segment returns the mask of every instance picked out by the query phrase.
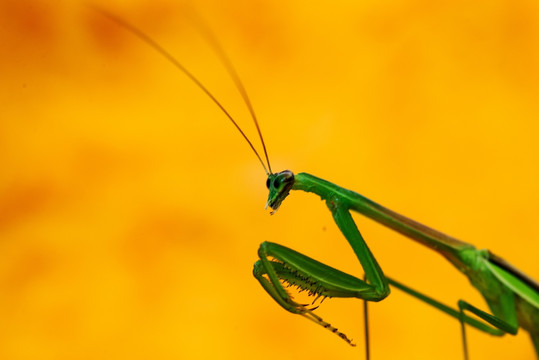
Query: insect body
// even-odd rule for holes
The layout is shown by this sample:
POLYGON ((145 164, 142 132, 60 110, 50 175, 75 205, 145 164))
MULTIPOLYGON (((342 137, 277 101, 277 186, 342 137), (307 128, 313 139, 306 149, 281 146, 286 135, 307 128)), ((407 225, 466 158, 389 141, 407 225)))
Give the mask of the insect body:
MULTIPOLYGON (((310 290, 315 296, 354 297, 370 301, 380 301, 389 294, 388 283, 460 320, 462 324, 465 353, 467 355, 464 327, 466 323, 482 331, 499 336, 507 333, 516 334, 519 326, 528 331, 539 357, 539 284, 499 257, 486 250, 478 250, 472 245, 453 238, 396 213, 367 199, 361 195, 306 173, 293 174, 289 170, 268 176, 269 192, 268 205, 276 211, 292 189, 315 193, 324 200, 339 228, 352 247, 363 267, 369 283, 327 266, 283 246, 271 243, 262 243, 259 252, 260 259, 255 265, 254 274, 268 293, 286 310, 303 315, 333 331, 334 329, 321 319, 313 316, 312 311, 307 306, 295 303, 284 289, 280 281, 297 284, 300 288, 310 290), (385 276, 361 236, 350 215, 350 210, 360 213, 438 252, 469 278, 470 282, 484 296, 493 316, 462 300, 458 302, 458 311, 385 276), (472 313, 486 323, 465 315, 464 311, 472 313)), ((344 340, 351 342, 344 334, 337 332, 344 340)))
POLYGON ((233 68, 214 38, 209 36, 210 41, 233 78, 251 113, 264 148, 266 164, 261 158, 250 141, 218 100, 180 63, 152 39, 133 26, 105 11, 95 9, 110 19, 135 34, 169 60, 207 94, 226 115, 248 143, 266 171, 269 192, 267 204, 274 214, 291 191, 303 191, 316 194, 325 202, 340 230, 351 246, 365 272, 365 280, 360 279, 328 266, 284 246, 269 242, 261 243, 258 253, 260 259, 255 263, 253 273, 268 294, 281 306, 288 311, 305 317, 335 333, 347 342, 353 344, 347 336, 314 313, 316 300, 328 297, 354 297, 368 301, 380 301, 389 295, 391 285, 460 320, 466 357, 465 323, 491 335, 516 334, 519 327, 529 332, 539 359, 539 284, 499 257, 486 250, 478 250, 472 245, 453 238, 396 213, 356 193, 306 173, 295 174, 288 170, 277 173, 272 172, 260 129, 245 90, 233 68), (364 240, 351 216, 350 211, 358 212, 440 253, 468 278, 472 284, 485 298, 492 315, 462 300, 458 302, 458 311, 412 289, 385 275, 364 240), (300 304, 294 301, 286 289, 287 285, 293 285, 315 297, 312 305, 300 304), (466 311, 476 316, 471 317, 463 313, 466 311))

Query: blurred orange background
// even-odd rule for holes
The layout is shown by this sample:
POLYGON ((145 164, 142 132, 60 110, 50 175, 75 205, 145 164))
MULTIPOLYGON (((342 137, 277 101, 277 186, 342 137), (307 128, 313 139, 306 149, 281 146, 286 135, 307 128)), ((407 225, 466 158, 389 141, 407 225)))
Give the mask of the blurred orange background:
MULTIPOLYGON (((139 39, 76 1, 2 0, 0 4, 0 115, 0 359, 273 359, 363 359, 362 301, 327 299, 318 313, 358 342, 354 349, 321 327, 283 310, 265 293, 251 274, 259 243, 265 240, 279 242, 347 272, 362 276, 360 265, 323 204, 313 194, 293 193, 274 217, 264 210, 266 177, 253 154, 219 110, 187 78, 139 39)), ((244 104, 218 59, 184 17, 186 6, 194 6, 220 39, 244 81, 259 116, 274 171, 308 172, 360 193, 400 213, 506 258, 532 277, 539 279, 537 216, 539 212, 539 4, 535 1, 413 1, 355 2, 196 1, 193 5, 172 1, 108 1, 104 6, 156 39, 199 77, 232 112, 254 142, 258 141, 244 104)), ((386 300, 370 306, 372 359, 459 359, 462 355, 458 322, 396 290, 386 300)), ((435 253, 358 215, 354 218, 385 273, 454 306, 460 298, 486 309, 483 299, 457 270, 435 253)), ((496 338, 468 329, 471 359, 533 359, 534 352, 527 333, 496 338)))

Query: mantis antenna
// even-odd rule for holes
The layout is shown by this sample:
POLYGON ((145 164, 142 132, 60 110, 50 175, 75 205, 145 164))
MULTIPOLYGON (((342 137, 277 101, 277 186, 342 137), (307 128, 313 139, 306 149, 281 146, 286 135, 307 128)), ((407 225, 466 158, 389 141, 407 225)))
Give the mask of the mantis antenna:
POLYGON ((263 137, 253 106, 242 82, 235 68, 220 44, 218 38, 214 36, 209 27, 204 23, 200 17, 195 18, 196 14, 192 13, 192 18, 201 34, 205 37, 207 42, 213 49, 228 72, 234 83, 241 95, 248 109, 256 127, 264 152, 269 171, 268 175, 273 173, 271 167, 267 151, 263 137))
POLYGON ((254 122, 262 144, 267 163, 267 167, 258 153, 252 143, 227 110, 203 84, 173 56, 154 40, 139 29, 131 24, 107 11, 93 5, 88 5, 93 9, 106 17, 115 23, 121 26, 135 35, 162 55, 191 80, 213 101, 228 118, 240 133, 253 151, 260 162, 266 174, 269 175, 272 173, 268 155, 257 118, 247 93, 237 73, 219 43, 206 26, 198 19, 195 20, 198 27, 202 34, 216 53, 227 70, 247 107, 254 122))

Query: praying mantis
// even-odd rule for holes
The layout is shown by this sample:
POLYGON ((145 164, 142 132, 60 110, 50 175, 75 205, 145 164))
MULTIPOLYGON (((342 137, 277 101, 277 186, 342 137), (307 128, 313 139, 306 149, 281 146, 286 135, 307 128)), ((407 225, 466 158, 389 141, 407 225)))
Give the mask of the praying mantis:
POLYGON ((391 287, 399 289, 431 305, 460 321, 462 325, 464 352, 467 357, 465 327, 470 326, 487 333, 498 336, 506 333, 515 334, 519 327, 529 332, 536 352, 539 358, 539 284, 499 257, 487 250, 478 250, 472 245, 446 235, 394 212, 356 193, 314 176, 306 173, 294 173, 288 170, 276 173, 272 171, 261 131, 248 96, 235 71, 221 49, 213 42, 245 101, 255 124, 264 150, 265 160, 260 156, 251 142, 229 113, 204 85, 181 64, 158 44, 139 30, 120 19, 104 11, 100 12, 135 34, 163 55, 196 84, 219 107, 241 134, 257 157, 267 175, 266 185, 269 192, 266 206, 272 208, 272 214, 279 209, 285 199, 294 191, 302 191, 315 194, 323 200, 344 237, 348 241, 365 272, 365 280, 360 279, 328 266, 291 249, 272 242, 261 243, 258 253, 259 259, 254 266, 253 273, 264 289, 279 305, 289 312, 303 316, 334 333, 348 343, 354 344, 346 335, 316 314, 316 302, 328 297, 353 297, 368 301, 381 301, 389 295, 391 287), (359 213, 437 252, 443 256, 469 279, 473 286, 482 294, 490 309, 492 315, 462 300, 458 302, 457 308, 451 308, 402 284, 398 281, 385 275, 363 238, 350 214, 351 210, 359 213), (286 288, 290 284, 315 296, 312 305, 296 303, 286 288), (471 317, 463 312, 471 313, 477 317, 471 317))

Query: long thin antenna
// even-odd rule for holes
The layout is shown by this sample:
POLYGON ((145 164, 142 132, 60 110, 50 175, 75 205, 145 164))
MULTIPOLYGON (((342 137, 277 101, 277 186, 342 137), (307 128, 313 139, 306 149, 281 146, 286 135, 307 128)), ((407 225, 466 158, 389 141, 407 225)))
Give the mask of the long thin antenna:
POLYGON ((246 90, 236 70, 220 43, 218 39, 207 25, 202 20, 202 19, 193 12, 191 12, 192 19, 202 35, 206 38, 206 40, 213 49, 222 62, 233 81, 236 87, 240 93, 248 109, 256 127, 262 145, 266 160, 270 173, 272 173, 272 171, 266 147, 258 121, 251 102, 246 90))
MULTIPOLYGON (((270 173, 256 150, 251 142, 233 118, 220 102, 215 97, 193 74, 189 71, 174 57, 155 41, 139 29, 129 23, 107 11, 93 5, 87 5, 90 7, 122 27, 131 32, 152 47, 167 59, 190 79, 217 105, 233 124, 247 142, 255 154, 262 165, 267 175, 271 174, 270 173)), ((258 125, 255 118, 255 122, 258 129, 258 125)))

